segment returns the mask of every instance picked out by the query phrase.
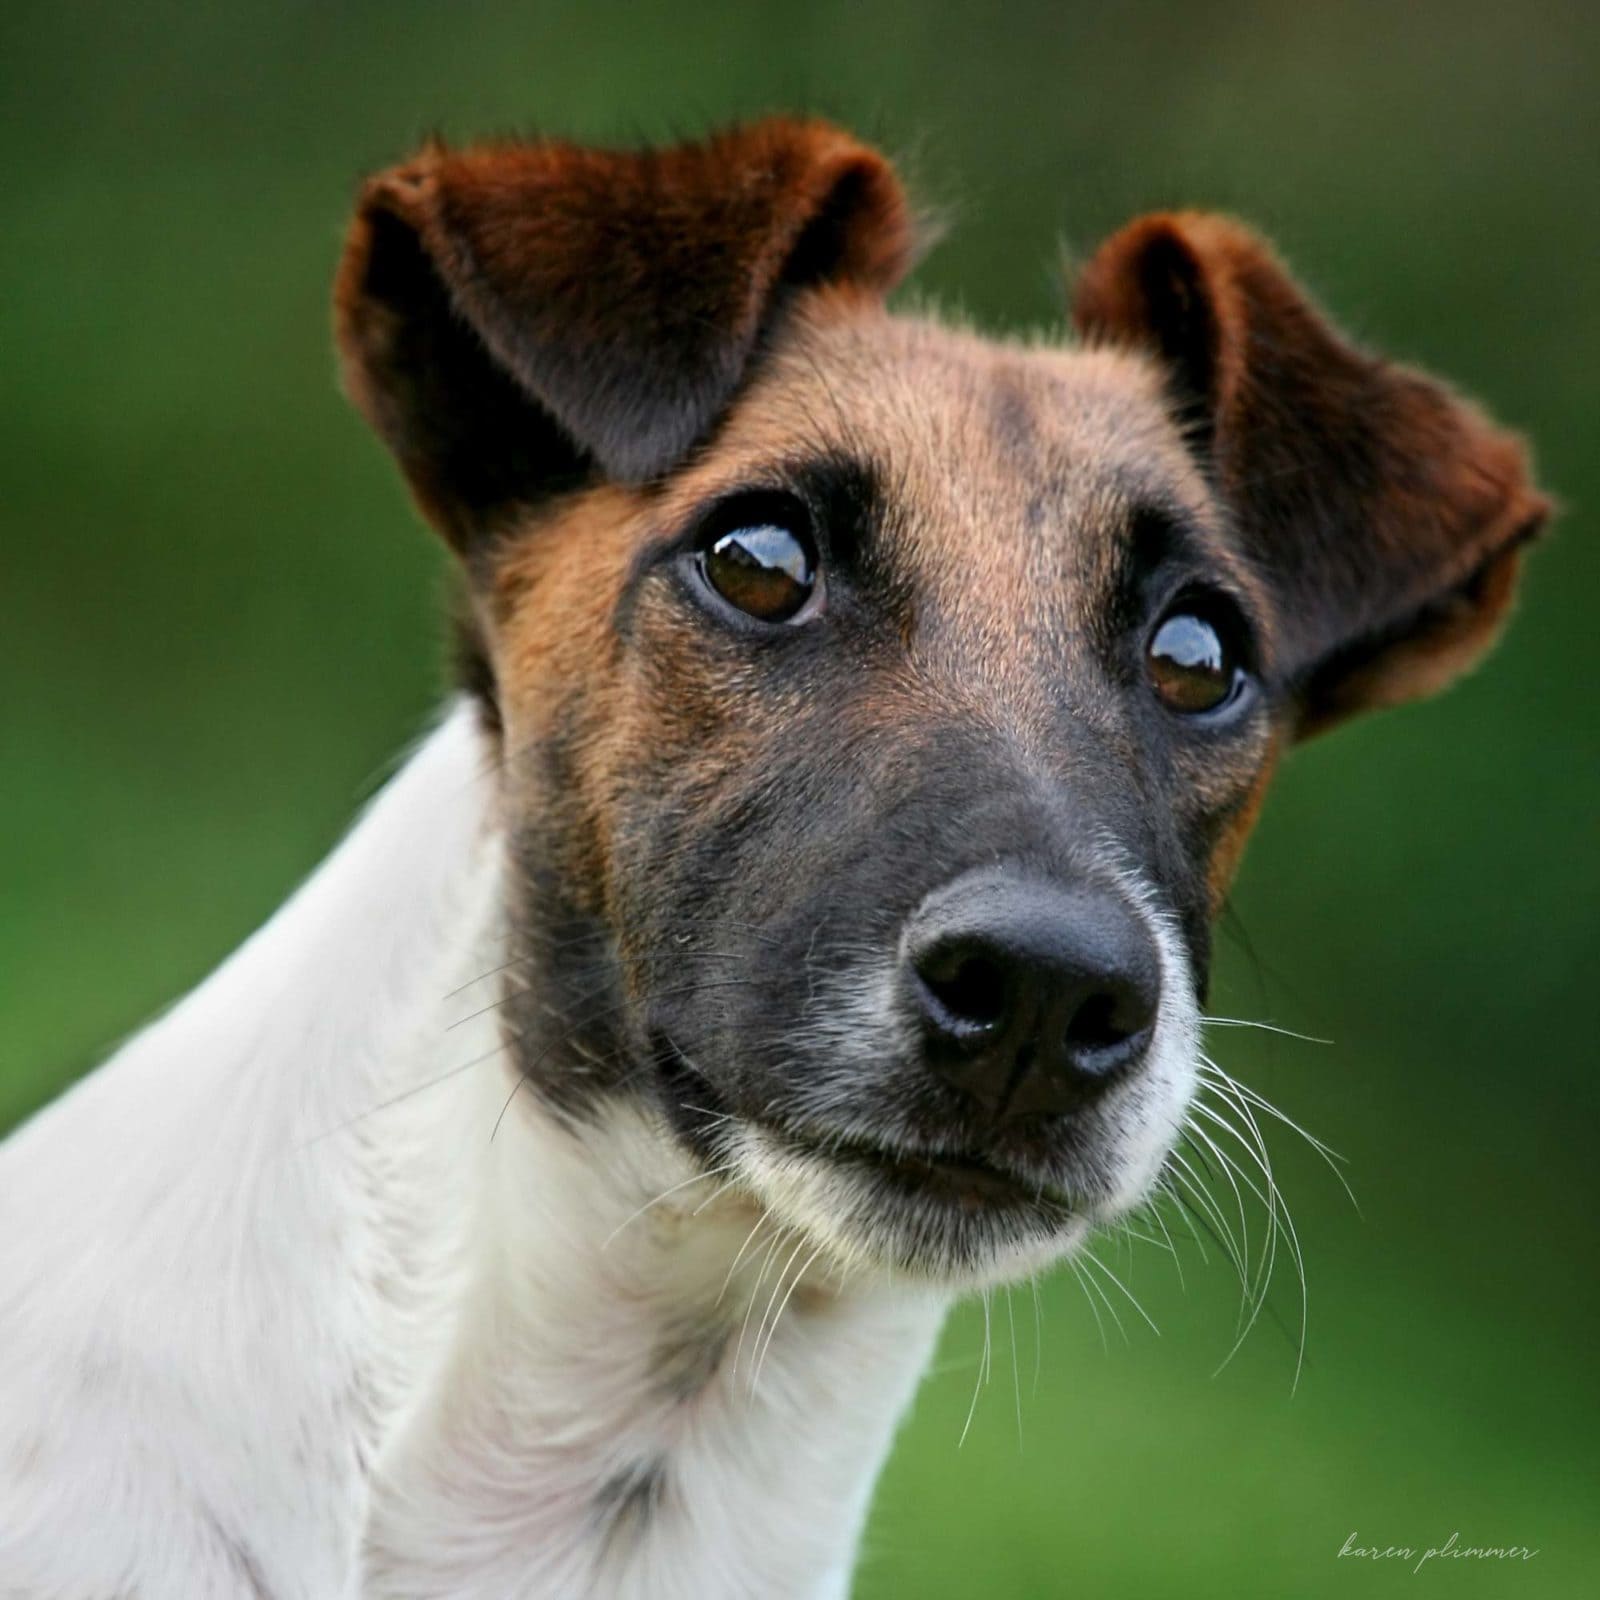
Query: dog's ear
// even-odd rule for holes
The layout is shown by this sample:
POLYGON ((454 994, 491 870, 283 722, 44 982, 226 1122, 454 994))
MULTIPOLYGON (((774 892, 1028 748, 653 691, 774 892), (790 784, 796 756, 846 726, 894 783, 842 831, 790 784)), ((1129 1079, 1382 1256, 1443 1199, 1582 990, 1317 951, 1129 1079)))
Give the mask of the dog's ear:
POLYGON ((1163 361, 1172 398, 1246 546, 1279 602, 1278 669, 1296 700, 1302 737, 1367 707, 1397 704, 1439 689, 1487 649, 1510 603, 1520 548, 1539 530, 1551 507, 1532 485, 1522 444, 1440 383, 1356 349, 1331 326, 1262 241, 1230 219, 1198 212, 1145 216, 1112 237, 1091 259, 1077 283, 1073 321, 1086 337, 1142 346, 1163 361))
POLYGON ((467 549, 510 508, 592 479, 646 481, 678 463, 722 414, 783 298, 806 285, 832 284, 882 296, 904 275, 915 251, 915 227, 899 182, 883 157, 823 122, 771 119, 677 148, 626 153, 549 142, 488 145, 452 153, 438 144, 365 185, 335 288, 335 331, 350 395, 398 458, 425 512, 459 550, 467 549))

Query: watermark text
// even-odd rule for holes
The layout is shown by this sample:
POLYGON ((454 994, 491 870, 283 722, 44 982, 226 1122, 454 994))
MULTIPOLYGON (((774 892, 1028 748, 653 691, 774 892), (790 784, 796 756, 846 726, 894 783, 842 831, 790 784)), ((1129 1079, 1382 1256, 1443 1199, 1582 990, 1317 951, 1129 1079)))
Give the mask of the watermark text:
POLYGON ((1459 1531, 1452 1532, 1442 1544, 1422 1547, 1364 1542, 1357 1531, 1351 1531, 1338 1552, 1338 1558, 1374 1561, 1400 1561, 1410 1564, 1414 1575, 1430 1562, 1467 1560, 1507 1562, 1530 1561, 1539 1554, 1539 1549, 1518 1545, 1478 1545, 1462 1543, 1459 1531))

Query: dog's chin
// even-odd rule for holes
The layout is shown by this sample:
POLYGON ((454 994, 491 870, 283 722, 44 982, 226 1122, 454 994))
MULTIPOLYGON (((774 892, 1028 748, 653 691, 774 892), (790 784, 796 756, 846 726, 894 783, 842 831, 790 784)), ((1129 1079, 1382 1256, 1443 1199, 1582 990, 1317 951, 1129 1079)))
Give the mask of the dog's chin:
POLYGON ((1069 1254, 1106 1215, 1103 1204, 1014 1174, 977 1155, 910 1156, 866 1143, 812 1143, 748 1124, 737 1139, 737 1159, 748 1185, 769 1212, 822 1246, 840 1267, 958 1289, 982 1288, 1027 1277, 1069 1254))
POLYGON ((857 1118, 849 1130, 795 1129, 737 1112, 687 1059, 673 1049, 658 1057, 670 1120, 697 1158, 738 1174, 732 1181, 783 1228, 810 1239, 838 1269, 959 1290, 984 1288, 1027 1278, 1069 1255, 1096 1229, 1126 1214, 1147 1198, 1181 1126, 1195 1070, 1185 1051, 1166 1053, 1111 1113, 1055 1148, 913 1150, 894 1136, 875 1137, 866 1118, 857 1118))

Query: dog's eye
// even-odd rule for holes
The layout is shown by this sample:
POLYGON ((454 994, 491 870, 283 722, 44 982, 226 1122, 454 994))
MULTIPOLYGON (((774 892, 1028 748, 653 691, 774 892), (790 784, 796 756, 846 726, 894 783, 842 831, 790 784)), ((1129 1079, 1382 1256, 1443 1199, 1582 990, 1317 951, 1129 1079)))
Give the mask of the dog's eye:
POLYGON ((1240 695, 1246 678, 1235 633, 1225 618, 1201 599, 1180 602, 1158 625, 1146 649, 1146 667, 1150 683, 1159 699, 1173 712, 1191 716, 1218 711, 1240 695))
POLYGON ((819 588, 818 557, 808 515, 801 503, 784 494, 741 497, 719 509, 700 534, 698 564, 704 582, 729 604, 757 620, 771 624, 794 622, 806 610, 819 588))

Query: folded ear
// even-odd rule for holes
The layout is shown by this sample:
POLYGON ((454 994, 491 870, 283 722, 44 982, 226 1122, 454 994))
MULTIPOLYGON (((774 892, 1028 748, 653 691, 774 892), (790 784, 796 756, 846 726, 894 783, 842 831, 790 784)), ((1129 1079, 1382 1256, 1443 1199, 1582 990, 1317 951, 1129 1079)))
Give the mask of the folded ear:
POLYGON ((367 182, 335 285, 335 326, 348 389, 357 405, 396 454, 423 508, 458 549, 466 549, 509 508, 591 478, 644 481, 675 465, 718 419, 785 295, 826 282, 881 296, 905 273, 915 249, 914 224, 895 174, 883 158, 825 122, 773 119, 672 149, 621 154, 552 142, 487 145, 453 153, 438 145, 367 182))
POLYGON ((1362 708, 1394 704, 1435 691, 1472 663, 1489 646, 1510 602, 1520 548, 1539 530, 1551 507, 1531 483, 1521 442, 1438 382, 1354 348, 1328 323, 1263 242, 1227 217, 1185 212, 1140 218, 1103 244, 1081 275, 1074 305, 1075 325, 1088 337, 1142 346, 1164 362, 1173 398, 1251 556, 1279 600, 1278 662, 1300 709, 1299 734, 1317 731, 1362 708))

